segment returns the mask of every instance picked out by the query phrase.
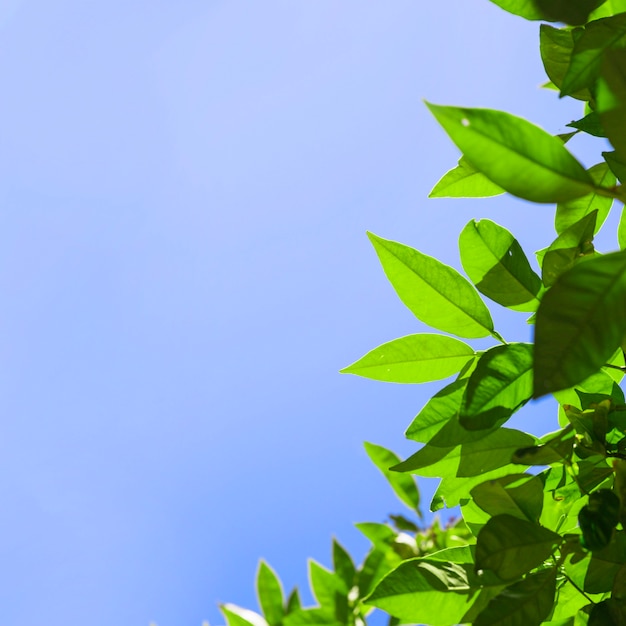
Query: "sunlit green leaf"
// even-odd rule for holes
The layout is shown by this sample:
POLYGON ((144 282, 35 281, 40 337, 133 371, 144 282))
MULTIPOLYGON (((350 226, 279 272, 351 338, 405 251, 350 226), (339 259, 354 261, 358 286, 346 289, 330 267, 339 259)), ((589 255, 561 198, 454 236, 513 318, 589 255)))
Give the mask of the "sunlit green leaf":
POLYGON ((606 0, 601 6, 593 11, 589 17, 590 21, 618 14, 619 13, 626 12, 626 0, 606 0))
POLYGON ((220 610, 224 616, 227 626, 267 626, 266 620, 259 614, 253 611, 229 603, 220 605, 220 610))
POLYGON ((455 338, 443 335, 431 334, 414 334, 391 341, 376 348, 351 365, 341 370, 342 373, 349 373, 381 381, 400 383, 419 383, 439 380, 457 373, 476 355, 470 346, 455 338))
POLYGON ((492 570, 503 580, 514 580, 540 565, 551 555, 555 547, 562 542, 560 535, 529 521, 505 514, 492 517, 482 529, 477 537, 476 556, 476 568, 481 569, 492 570))
POLYGON ((490 0, 495 4, 507 11, 514 14, 530 20, 541 20, 545 19, 545 16, 537 6, 534 0, 490 0))
POLYGON ((572 267, 583 257, 593 255, 595 251, 592 242, 596 228, 597 210, 585 215, 581 219, 565 229, 549 247, 544 253, 542 265, 542 279, 545 285, 549 287, 553 285, 560 275, 572 267))
POLYGON ((574 386, 595 372, 609 359, 620 345, 626 331, 626 252, 618 252, 598 257, 577 265, 562 275, 544 297, 538 309, 535 330, 534 396, 538 397, 547 393, 574 386))
POLYGON ((368 455, 373 462, 383 474, 398 497, 410 508, 415 511, 419 511, 420 498, 418 489, 412 476, 396 472, 392 472, 389 468, 400 463, 400 458, 393 452, 379 445, 365 442, 365 448, 368 455))
POLYGON ((592 87, 599 76, 605 51, 614 47, 623 47, 626 43, 626 14, 618 14, 618 15, 597 20, 587 25, 581 36, 576 40, 571 58, 571 62, 561 85, 561 95, 569 95, 583 88, 592 87))
POLYGON ((556 592, 556 569, 552 568, 528 575, 525 579, 506 588, 490 602, 473 623, 476 626, 540 626, 552 611, 556 592))
POLYGON ((493 332, 493 322, 486 306, 472 285, 455 270, 437 260, 403 244, 381 238, 371 233, 367 233, 378 255, 386 275, 399 297, 418 319, 434 328, 463 337, 472 338, 485 337, 493 332))
POLYGON ((494 183, 481 173, 474 168, 465 157, 461 157, 456 167, 446 173, 438 182, 429 194, 429 198, 453 197, 457 198, 464 197, 490 197, 502 194, 504 190, 494 183))
POLYGON ((541 280, 532 269, 520 245, 510 232, 492 221, 484 219, 470 221, 461 232, 459 243, 461 261, 467 274, 480 292, 503 306, 520 311, 533 312, 539 304, 537 296, 541 288, 541 280))
POLYGON ((475 430, 490 428, 503 423, 518 409, 526 403, 532 396, 533 351, 532 344, 513 343, 492 348, 481 355, 475 369, 470 376, 459 414, 459 421, 466 429, 475 430))
POLYGON ((265 618, 270 626, 275 626, 281 623, 284 614, 283 603, 283 590, 279 579, 276 574, 265 561, 261 561, 258 568, 256 581, 258 601, 265 618))
POLYGON ((335 617, 332 613, 325 609, 316 607, 296 610, 286 615, 283 622, 283 626, 345 626, 346 622, 335 617))
MULTIPOLYGON (((595 192, 581 198, 564 203, 558 203, 555 219, 555 229, 559 235, 568 228, 593 211, 598 210, 595 227, 595 233, 599 231, 609 213, 613 202, 613 198, 599 195, 595 192)), ((598 187, 613 187, 616 183, 616 177, 605 162, 596 165, 589 169, 589 173, 598 187)))
POLYGON ((348 605, 347 597, 349 590, 344 580, 337 574, 329 571, 313 560, 309 560, 309 578, 312 591, 319 605, 338 620, 343 622, 347 617, 348 605))
POLYGON ((350 555, 336 539, 333 539, 332 549, 333 551, 333 566, 336 574, 345 584, 348 589, 351 589, 355 582, 356 570, 355 566, 350 555))
POLYGON ((582 165, 568 151, 561 140, 523 119, 504 112, 484 109, 472 109, 426 104, 454 142, 475 168, 511 194, 536 202, 561 202, 584 196, 593 191, 593 181, 582 165))
POLYGON ((513 463, 518 463, 524 465, 548 465, 561 462, 571 457, 575 443, 574 432, 571 426, 570 426, 549 437, 544 437, 539 445, 523 448, 516 451, 512 459, 513 463))

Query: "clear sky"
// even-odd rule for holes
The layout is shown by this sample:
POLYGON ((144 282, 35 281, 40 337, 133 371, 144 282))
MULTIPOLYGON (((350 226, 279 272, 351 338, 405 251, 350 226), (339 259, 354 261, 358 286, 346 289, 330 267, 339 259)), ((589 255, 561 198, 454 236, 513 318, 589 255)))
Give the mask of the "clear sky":
MULTIPOLYGON (((421 102, 502 108, 527 117, 554 133, 580 114, 579 107, 537 87, 545 80, 538 55, 538 26, 503 13, 488 1, 242 0, 0 0, 0 350, 0 623, 9 626, 79 626, 200 626, 203 619, 219 625, 218 601, 255 606, 253 579, 259 557, 266 558, 288 584, 306 585, 306 557, 329 564, 332 534, 362 558, 366 544, 351 525, 403 510, 363 452, 362 441, 375 441, 406 455, 416 448, 402 437, 405 428, 440 383, 422 387, 387 385, 338 374, 338 370, 382 342, 424 329, 392 294, 364 231, 410 244, 459 268, 456 240, 464 224, 473 217, 490 217, 513 231, 529 252, 546 245, 553 209, 501 197, 484 202, 427 200, 429 189, 456 161, 458 154, 421 102)), ((513 339, 530 339, 523 315, 504 312, 496 316, 502 333, 513 339)), ((549 431, 555 423, 545 404, 539 410, 536 431, 549 431)), ((584 159, 583 142, 572 145, 584 159)))

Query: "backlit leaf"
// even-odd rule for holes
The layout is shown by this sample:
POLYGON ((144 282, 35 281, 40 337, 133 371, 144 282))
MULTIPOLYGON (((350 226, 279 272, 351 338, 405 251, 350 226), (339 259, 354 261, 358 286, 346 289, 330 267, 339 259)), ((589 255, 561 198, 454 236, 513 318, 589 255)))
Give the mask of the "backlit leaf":
POLYGON ((400 338, 381 345, 368 353, 356 362, 341 370, 341 373, 349 373, 376 380, 399 383, 419 383, 433 381, 445 378, 457 373, 476 355, 470 346, 459 340, 449 336, 433 334, 416 334, 400 338))
POLYGON ((258 601, 266 620, 270 626, 275 626, 281 623, 284 614, 283 603, 283 590, 279 579, 275 572, 271 569, 267 563, 261 560, 257 574, 256 582, 258 601))
POLYGON ((400 298, 419 320, 439 330, 463 337, 472 338, 485 337, 493 332, 493 322, 486 306, 472 285, 455 270, 435 259, 405 245, 378 237, 371 233, 367 233, 378 255, 386 275, 400 298))
POLYGON ((429 198, 452 197, 489 197, 503 194, 504 190, 494 183, 481 173, 474 168, 465 157, 461 157, 456 167, 446 173, 438 182, 429 194, 429 198))
POLYGON ((480 292, 503 306, 520 311, 533 312, 539 304, 537 296, 541 288, 541 280, 531 268, 527 258, 518 242, 508 230, 489 220, 470 220, 461 233, 459 239, 460 257, 465 271, 480 292))
POLYGON ((481 530, 477 538, 476 555, 476 568, 481 569, 492 570, 503 580, 515 580, 541 564, 551 555, 555 547, 562 542, 561 536, 537 524, 506 514, 492 517, 481 530))
POLYGON ((418 489, 412 476, 389 470, 390 467, 400 464, 400 458, 393 452, 379 445, 365 442, 365 448, 368 455, 373 462, 383 474, 400 500, 406 504, 411 509, 415 511, 419 510, 420 499, 418 489))
POLYGON ((562 141, 527 121, 504 112, 485 109, 472 109, 426 104, 454 142, 475 168, 511 194, 536 202, 561 202, 584 196, 593 191, 593 181, 584 168, 565 147, 562 141))
POLYGON ((626 159, 626 49, 608 50, 604 55, 601 70, 601 74, 596 87, 596 107, 603 128, 617 154, 621 160, 626 159))
POLYGON ((474 370, 470 376, 459 414, 459 420, 462 426, 471 430, 487 429, 503 423, 532 397, 533 349, 532 344, 513 343, 492 348, 481 355, 474 370))
POLYGON ((538 397, 547 393, 574 386, 595 372, 609 359, 620 345, 626 331, 626 252, 617 252, 594 258, 577 265, 562 275, 545 295, 538 309, 535 328, 534 396, 538 397))

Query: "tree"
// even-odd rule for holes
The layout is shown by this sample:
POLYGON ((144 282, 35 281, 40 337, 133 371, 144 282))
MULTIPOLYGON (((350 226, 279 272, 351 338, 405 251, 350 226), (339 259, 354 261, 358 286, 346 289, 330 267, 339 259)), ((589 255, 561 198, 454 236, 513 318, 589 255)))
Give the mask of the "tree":
POLYGON ((373 546, 360 565, 334 540, 332 572, 310 561, 310 582, 319 606, 303 609, 296 589, 285 600, 279 579, 268 565, 261 562, 256 581, 262 615, 227 604, 221 607, 229 626, 361 625, 374 607, 388 612, 390 624, 415 623, 443 626, 459 623, 479 625, 626 625, 626 400, 619 384, 626 369, 626 214, 623 210, 617 234, 620 251, 598 252, 592 242, 616 200, 624 204, 626 175, 626 0, 492 0, 497 6, 528 20, 540 20, 540 51, 550 88, 584 103, 584 114, 566 135, 553 136, 528 121, 500 111, 426 104, 461 152, 460 162, 435 185, 430 197, 488 197, 508 192, 529 202, 555 204, 555 238, 536 254, 541 271, 537 274, 512 233, 490 220, 471 220, 459 234, 460 260, 467 276, 406 245, 368 234, 385 272, 402 302, 423 322, 440 332, 408 335, 375 348, 341 372, 389 382, 418 384, 455 377, 431 398, 407 430, 407 438, 424 445, 404 462, 383 447, 368 443, 365 450, 414 517, 392 516, 389 524, 358 524, 373 546), (530 400, 551 394, 557 399, 560 430, 540 437, 504 426, 511 416, 530 400), (495 303, 526 315, 534 326, 534 343, 509 343, 496 329, 484 297, 495 303), (413 475, 441 478, 430 511, 459 505, 463 517, 442 528, 437 521, 422 527, 419 494, 413 475), (607 139, 611 146, 597 165, 586 170, 565 145, 580 132, 607 139), (467 340, 491 337, 494 345, 476 351, 467 340))

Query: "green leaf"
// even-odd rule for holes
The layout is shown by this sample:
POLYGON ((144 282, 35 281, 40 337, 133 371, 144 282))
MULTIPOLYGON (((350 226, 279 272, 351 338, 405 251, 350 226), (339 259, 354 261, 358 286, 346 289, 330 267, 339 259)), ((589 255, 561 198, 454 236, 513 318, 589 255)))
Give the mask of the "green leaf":
MULTIPOLYGON (((540 25, 540 50, 542 59, 546 73, 556 88, 560 89, 565 75, 569 66, 571 56, 574 46, 574 42, 573 31, 569 29, 560 29, 544 24, 540 25)), ((569 95, 575 98, 582 100, 590 100, 591 95, 587 89, 583 89, 569 95)))
POLYGON ((593 87, 600 73, 605 51, 612 48, 626 46, 626 14, 621 14, 597 20, 587 25, 583 33, 575 42, 570 64, 561 86, 561 96, 569 95, 583 88, 593 87))
POLYGON ((606 137, 605 131, 600 121, 600 117, 596 111, 593 111, 581 119, 570 122, 567 126, 571 127, 596 137, 606 137))
MULTIPOLYGON (((593 211, 598 210, 594 234, 599 231, 609 213, 613 202, 613 198, 600 195, 596 193, 592 193, 576 200, 558 204, 555 219, 555 228, 557 233, 561 234, 568 228, 593 211)), ((616 178, 606 162, 601 162, 588 170, 597 187, 613 187, 616 183, 616 178)))
POLYGON ((602 155, 610 168, 620 182, 623 183, 626 181, 626 162, 619 157, 616 152, 613 151, 609 152, 602 152, 602 155))
POLYGON ((512 459, 513 463, 525 465, 548 465, 562 462, 566 459, 571 458, 575 441, 574 432, 571 426, 569 426, 555 434, 543 439, 541 445, 534 446, 517 450, 512 459))
POLYGON ((367 233, 377 253, 386 275, 403 303, 409 308, 418 319, 436 329, 463 337, 472 338, 484 337, 493 333, 494 327, 489 311, 472 285, 455 270, 437 260, 403 244, 381 238, 371 233, 367 233))
POLYGON ((623 207, 619 222, 617 234, 618 240, 618 244, 621 250, 626 249, 626 207, 623 207))
POLYGON ((220 609, 225 618, 227 626, 267 626, 267 622, 262 616, 255 612, 229 603, 220 605, 220 609))
POLYGON ((556 569, 551 568, 529 575, 523 580, 508 587, 495 597, 473 622, 474 626, 540 626, 553 610, 556 590, 556 569))
POLYGON ((609 50, 605 52, 601 68, 601 74, 596 85, 596 107, 601 124, 617 154, 622 160, 626 159, 626 49, 609 50))
POLYGON ((518 448, 534 444, 536 439, 528 434, 512 429, 500 428, 475 441, 471 441, 455 447, 437 447, 427 444, 417 452, 401 463, 392 468, 397 472, 411 472, 423 476, 437 477, 450 476, 467 477, 480 475, 499 468, 509 464, 512 456, 518 448))
POLYGON ((555 547, 563 541, 560 535, 531 522, 506 514, 492 517, 480 531, 477 539, 476 552, 476 569, 492 570, 503 580, 514 580, 542 564, 552 553, 555 547))
POLYGON ((347 589, 351 589, 355 582, 356 568, 350 555, 336 539, 333 539, 333 565, 336 575, 344 582, 347 589))
POLYGON ((343 623, 347 616, 348 610, 348 602, 347 597, 349 589, 343 579, 338 575, 329 571, 313 560, 309 560, 309 575, 311 588, 315 597, 321 608, 327 611, 338 620, 343 623))
POLYGON ((592 551, 598 551, 607 547, 611 540, 614 529, 619 521, 620 501, 615 493, 607 489, 601 489, 589 495, 588 504, 580 510, 578 519, 583 536, 583 546, 592 551))
POLYGON ((302 608, 298 589, 294 588, 287 598, 285 605, 285 615, 289 614, 302 608))
POLYGON ((504 112, 484 109, 472 109, 426 104, 451 138, 475 168, 509 193, 534 202, 562 202, 586 195, 593 190, 593 181, 582 165, 568 151, 561 140, 523 119, 504 112))
POLYGON ((284 617, 284 626, 345 626, 346 620, 339 620, 326 610, 321 608, 315 608, 299 609, 284 617))
POLYGON ((400 458, 393 452, 381 446, 367 442, 365 442, 365 448, 368 455, 372 461, 383 474, 400 500, 406 504, 411 509, 415 511, 419 511, 420 498, 418 489, 413 478, 404 474, 390 471, 390 467, 400 464, 400 458))
POLYGON ((506 514, 533 522, 538 522, 543 506, 544 495, 543 490, 543 479, 539 476, 533 476, 526 474, 514 474, 481 483, 471 490, 471 495, 474 501, 480 508, 491 516, 506 514))
POLYGON ((502 194, 504 190, 494 183, 481 173, 474 168, 465 157, 461 157, 456 167, 446 173, 438 182, 429 194, 429 198, 453 197, 457 198, 464 197, 490 197, 502 194))
POLYGON ((567 24, 577 26, 585 24, 589 18, 590 13, 601 5, 606 0, 534 0, 535 4, 544 14, 546 19, 554 21, 563 22, 567 24))
POLYGON ((623 626, 626 621, 626 612, 619 601, 609 598, 594 605, 589 615, 588 626, 623 626))
POLYGON ((617 252, 594 258, 577 265, 562 275, 544 297, 537 312, 535 337, 534 397, 574 386, 598 370, 609 359, 620 345, 626 330, 626 252, 617 252))
POLYGON ((549 247, 544 254, 542 266, 542 280, 546 286, 551 287, 562 273, 571 268, 583 257, 593 255, 595 251, 592 244, 594 233, 596 229, 596 222, 598 213, 596 209, 565 229, 549 247))
POLYGON ((281 623, 284 614, 283 603, 283 590, 279 579, 276 574, 265 561, 260 561, 256 579, 257 594, 260 607, 267 621, 270 626, 276 626, 281 623))
POLYGON ((541 280, 531 268, 527 258, 518 242, 508 230, 489 220, 471 220, 462 231, 459 240, 460 255, 463 268, 480 292, 503 306, 519 311, 534 312, 539 304, 537 296, 541 288, 541 280))
POLYGON ((390 341, 372 350, 356 362, 341 370, 341 373, 349 373, 376 380, 398 383, 420 383, 438 380, 448 377, 459 372, 475 355, 473 348, 461 341, 452 337, 434 334, 415 334, 390 341))
POLYGON ((459 414, 459 420, 462 426, 471 430, 487 429, 503 423, 532 397, 533 345, 518 342, 494 347, 481 355, 475 368, 470 376, 459 414))
POLYGON ((367 604, 377 607, 399 618, 405 623, 419 623, 434 626, 448 626, 459 622, 475 600, 475 596, 470 595, 470 579, 478 579, 472 572, 472 565, 438 561, 434 559, 420 558, 405 561, 381 580, 373 591, 365 600, 367 604))
POLYGON ((626 12, 626 0, 606 0, 601 6, 593 11, 589 18, 589 21, 596 20, 618 14, 619 13, 626 12))
POLYGON ((545 16, 539 8, 534 0, 490 0, 495 4, 507 11, 515 15, 517 15, 529 20, 544 20, 545 16))

